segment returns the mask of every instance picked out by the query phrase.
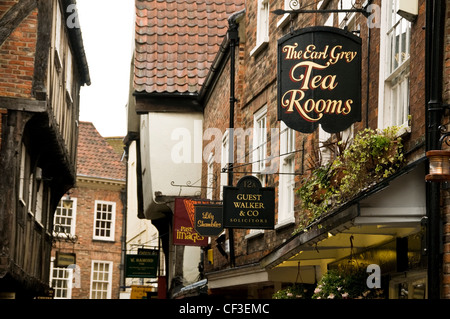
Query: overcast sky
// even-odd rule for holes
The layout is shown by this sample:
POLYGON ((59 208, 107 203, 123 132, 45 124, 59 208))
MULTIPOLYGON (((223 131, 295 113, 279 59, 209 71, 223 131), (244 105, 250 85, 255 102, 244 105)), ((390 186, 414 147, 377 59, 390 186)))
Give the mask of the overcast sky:
POLYGON ((132 39, 134 28, 134 0, 77 0, 77 5, 81 30, 91 77, 91 86, 85 86, 81 88, 80 120, 92 122, 102 136, 106 137, 126 135, 126 106, 128 98, 130 66, 133 46, 132 39))

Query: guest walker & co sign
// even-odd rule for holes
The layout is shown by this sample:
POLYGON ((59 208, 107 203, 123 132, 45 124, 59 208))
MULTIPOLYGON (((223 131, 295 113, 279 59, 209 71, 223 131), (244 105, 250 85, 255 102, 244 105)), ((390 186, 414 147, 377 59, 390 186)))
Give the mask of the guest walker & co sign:
POLYGON ((260 182, 255 176, 245 176, 239 180, 236 187, 228 186, 224 186, 223 190, 224 198, 223 202, 224 220, 224 228, 260 229, 274 229, 274 212, 275 192, 273 187, 262 187, 260 182))
POLYGON ((335 133, 345 130, 355 122, 361 121, 361 39, 350 32, 342 29, 327 27, 310 27, 295 31, 278 40, 278 119, 283 121, 290 128, 305 133, 312 133, 320 124, 327 133, 335 133))

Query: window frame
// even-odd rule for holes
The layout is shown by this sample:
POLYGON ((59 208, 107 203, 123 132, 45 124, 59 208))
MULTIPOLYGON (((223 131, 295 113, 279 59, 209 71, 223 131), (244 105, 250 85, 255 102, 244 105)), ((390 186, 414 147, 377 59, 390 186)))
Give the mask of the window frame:
POLYGON ((54 299, 72 299, 73 279, 73 275, 74 271, 72 268, 68 268, 54 267, 54 263, 55 257, 52 257, 50 276, 50 285, 54 290, 54 299), (59 288, 61 287, 54 287, 54 281, 66 282, 67 283, 67 287, 59 288), (54 277, 54 271, 63 272, 67 276, 66 278, 54 277), (58 297, 58 291, 63 291, 61 290, 67 291, 67 296, 65 297, 58 297))
MULTIPOLYGON (((64 205, 63 201, 71 201, 72 205, 71 210, 72 210, 71 217, 72 221, 70 227, 70 233, 68 233, 71 236, 75 236, 76 232, 76 226, 77 206, 77 198, 70 198, 70 200, 66 200, 65 198, 61 198, 60 202, 59 202, 54 214, 53 223, 53 234, 56 236, 63 236, 63 234, 59 232, 55 232, 55 226, 60 224, 56 224, 56 218, 62 216, 58 216, 57 213, 58 209, 60 208, 64 209, 64 206, 60 206, 60 205, 64 205)), ((69 225, 64 225, 62 226, 66 227, 69 225)), ((64 216, 64 218, 69 218, 66 216, 64 216)), ((67 234, 67 233, 64 233, 64 235, 67 234)))
POLYGON ((113 268, 113 262, 111 261, 99 260, 93 260, 92 259, 91 264, 90 289, 89 296, 90 299, 111 299, 112 284, 113 268), (108 265, 108 279, 107 281, 103 280, 94 280, 94 266, 95 264, 99 264, 108 265), (93 294, 94 292, 93 290, 94 282, 103 283, 107 283, 106 298, 93 298, 93 294))
POLYGON ((378 121, 378 128, 383 129, 392 126, 399 126, 401 129, 399 133, 400 135, 406 132, 410 132, 410 127, 408 117, 410 113, 409 105, 410 83, 409 85, 410 62, 411 38, 411 23, 396 13, 397 0, 389 0, 383 3, 381 14, 382 22, 380 28, 380 75, 379 98, 380 103, 378 121), (401 49, 403 34, 405 34, 405 56, 401 60, 399 64, 393 67, 397 49, 399 50, 398 56, 403 56, 401 49), (399 26, 401 30, 405 29, 405 33, 398 33, 399 44, 395 46, 394 53, 391 49, 397 35, 396 31, 399 26), (401 89, 397 90, 399 86, 401 89))
POLYGON ((251 56, 257 55, 262 50, 268 45, 269 41, 269 31, 270 11, 270 7, 269 0, 257 0, 257 12, 256 17, 257 21, 256 26, 257 24, 256 31, 256 40, 255 47, 251 50, 250 55, 251 56))
POLYGON ((295 152, 295 131, 292 129, 286 126, 284 122, 280 122, 280 170, 278 190, 279 195, 278 206, 278 216, 275 228, 278 228, 295 222, 295 174, 295 152))
POLYGON ((268 124, 267 117, 267 104, 254 113, 253 141, 252 150, 252 170, 254 174, 261 182, 263 187, 265 186, 265 174, 261 173, 266 169, 266 161, 268 160, 267 149, 268 140, 267 133, 268 124), (261 121, 265 124, 261 127, 261 121))
MULTIPOLYGON (((116 208, 116 202, 106 201, 101 200, 97 200, 95 201, 94 210, 93 235, 93 239, 95 240, 106 241, 114 241, 115 239, 115 230, 116 208), (102 205, 110 205, 112 206, 111 215, 111 223, 109 228, 110 234, 111 235, 107 236, 96 235, 97 226, 96 226, 98 218, 97 219, 97 215, 98 213, 97 208, 99 204, 102 205)), ((103 219, 99 220, 103 222, 103 219)))

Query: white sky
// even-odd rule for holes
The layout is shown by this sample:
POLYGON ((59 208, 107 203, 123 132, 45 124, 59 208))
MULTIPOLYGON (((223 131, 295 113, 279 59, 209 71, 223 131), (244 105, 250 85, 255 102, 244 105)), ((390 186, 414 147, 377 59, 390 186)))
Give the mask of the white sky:
POLYGON ((128 100, 130 73, 130 66, 133 46, 134 18, 134 0, 77 0, 77 5, 81 30, 91 77, 91 85, 81 87, 80 120, 92 122, 103 137, 120 136, 126 136, 126 105, 128 100))

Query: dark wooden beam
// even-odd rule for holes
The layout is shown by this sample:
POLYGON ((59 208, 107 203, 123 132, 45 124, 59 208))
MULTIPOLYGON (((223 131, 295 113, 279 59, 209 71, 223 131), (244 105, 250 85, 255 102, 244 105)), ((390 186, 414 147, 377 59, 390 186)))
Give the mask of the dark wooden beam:
POLYGON ((22 98, 0 97, 0 108, 11 110, 20 111, 32 112, 36 113, 45 112, 47 109, 47 104, 45 101, 41 101, 22 98))
POLYGON ((36 99, 41 100, 46 100, 47 96, 46 84, 47 74, 47 69, 49 61, 49 49, 51 46, 51 34, 53 17, 52 6, 52 2, 49 0, 42 0, 38 2, 38 28, 34 70, 33 84, 32 91, 36 99))
POLYGON ((8 11, 4 15, 0 20, 0 47, 4 42, 9 36, 18 26, 37 6, 36 0, 22 0, 16 4, 8 11))

